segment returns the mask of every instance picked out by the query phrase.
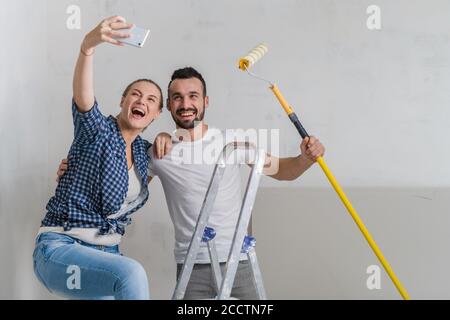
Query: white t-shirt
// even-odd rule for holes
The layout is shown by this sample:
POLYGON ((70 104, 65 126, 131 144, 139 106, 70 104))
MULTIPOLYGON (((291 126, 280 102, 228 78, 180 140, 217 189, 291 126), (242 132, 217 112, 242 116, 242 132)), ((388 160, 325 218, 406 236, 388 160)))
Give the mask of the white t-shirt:
MULTIPOLYGON (((183 263, 204 199, 216 162, 224 147, 229 141, 224 132, 214 128, 209 128, 202 139, 191 142, 185 142, 173 141, 173 149, 162 159, 154 159, 152 147, 149 151, 149 176, 158 176, 162 183, 170 215, 174 226, 175 236, 174 256, 177 263, 183 263)), ((219 261, 224 263, 227 259, 233 238, 242 200, 240 174, 239 165, 234 164, 227 166, 220 184, 218 193, 207 226, 214 228, 216 232, 215 240, 219 261)), ((202 242, 197 257, 196 263, 210 263, 206 243, 202 242)), ((245 152, 237 150, 230 159, 235 159, 234 163, 239 163, 245 152)), ((246 259, 246 255, 241 253, 241 260, 246 259)), ((234 136, 232 141, 236 140, 234 136)))

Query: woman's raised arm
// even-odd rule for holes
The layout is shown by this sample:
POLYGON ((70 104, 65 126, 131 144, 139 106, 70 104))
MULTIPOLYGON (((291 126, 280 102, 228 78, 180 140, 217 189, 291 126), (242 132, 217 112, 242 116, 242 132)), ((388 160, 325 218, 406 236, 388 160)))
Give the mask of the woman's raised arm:
POLYGON ((126 33, 118 31, 120 29, 128 29, 132 27, 132 24, 128 24, 124 18, 119 16, 114 16, 104 20, 94 29, 86 35, 81 45, 80 52, 75 69, 73 81, 73 97, 78 107, 78 111, 83 113, 88 111, 93 107, 95 99, 94 90, 93 62, 95 50, 95 47, 102 43, 107 42, 119 46, 123 46, 123 44, 115 38, 128 38, 130 35, 126 33))

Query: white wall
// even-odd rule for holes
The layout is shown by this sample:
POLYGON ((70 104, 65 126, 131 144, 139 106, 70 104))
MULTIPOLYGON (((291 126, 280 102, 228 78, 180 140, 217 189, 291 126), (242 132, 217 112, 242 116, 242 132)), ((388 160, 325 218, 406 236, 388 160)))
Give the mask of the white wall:
MULTIPOLYGON (((350 190, 364 221, 413 297, 448 298, 445 267, 450 264, 446 213, 450 183, 450 151, 444 139, 448 133, 450 68, 449 1, 363 0, 197 1, 66 1, 0 0, 0 25, 3 32, 0 54, 0 136, 3 146, 0 161, 0 284, 0 298, 24 299, 51 298, 34 278, 31 266, 33 239, 44 213, 45 205, 55 188, 55 173, 58 163, 66 154, 72 139, 70 107, 72 72, 82 37, 104 17, 119 14, 137 24, 151 29, 151 37, 143 49, 101 46, 96 53, 96 94, 104 114, 117 113, 121 91, 130 81, 142 77, 154 78, 165 89, 172 71, 187 64, 196 67, 206 77, 211 104, 206 117, 208 123, 224 128, 263 128, 280 130, 280 156, 298 154, 299 137, 264 83, 250 78, 236 68, 237 59, 262 40, 269 44, 269 53, 252 71, 276 82, 301 119, 309 133, 319 136, 327 148, 326 160, 341 184, 350 190), (372 32, 366 28, 366 8, 373 3, 381 7, 382 30, 372 32), (66 9, 70 4, 81 7, 82 30, 68 30, 66 9)), ((258 250, 270 296, 274 298, 398 298, 386 276, 382 290, 370 291, 365 288, 365 268, 377 261, 330 188, 320 169, 314 166, 301 180, 282 183, 265 178, 255 208, 255 232, 259 240, 258 250), (292 233, 289 242, 297 253, 292 260, 288 251, 276 249, 277 239, 284 239, 284 228, 292 233), (317 236, 324 227, 328 227, 325 238, 317 236), (329 272, 328 280, 322 282, 324 272, 329 272), (295 225, 307 229, 296 233, 295 225), (344 249, 344 259, 337 254, 344 249), (276 272, 282 264, 284 273, 276 272), (274 209, 281 217, 273 217, 274 209)), ((151 202, 136 215, 123 243, 124 252, 143 263, 149 275, 153 298, 169 298, 174 284, 173 233, 160 183, 156 180, 151 187, 151 202)), ((167 111, 143 136, 152 141, 157 132, 173 130, 172 120, 167 111)))

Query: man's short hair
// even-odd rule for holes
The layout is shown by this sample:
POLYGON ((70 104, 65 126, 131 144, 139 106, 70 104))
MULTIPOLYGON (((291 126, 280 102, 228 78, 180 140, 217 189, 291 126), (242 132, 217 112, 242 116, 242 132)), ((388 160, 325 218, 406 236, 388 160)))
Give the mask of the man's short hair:
POLYGON ((191 67, 184 67, 186 68, 179 69, 175 71, 172 75, 171 80, 168 86, 168 91, 173 81, 177 79, 187 79, 196 78, 200 80, 203 86, 203 96, 206 97, 207 95, 206 83, 202 76, 198 71, 191 67))

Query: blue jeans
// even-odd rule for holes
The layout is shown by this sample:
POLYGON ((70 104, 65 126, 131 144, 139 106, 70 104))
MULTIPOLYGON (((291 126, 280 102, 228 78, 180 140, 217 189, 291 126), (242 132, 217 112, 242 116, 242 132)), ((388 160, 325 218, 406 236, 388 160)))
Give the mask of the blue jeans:
POLYGON ((106 299, 129 300, 149 300, 149 292, 147 276, 143 267, 135 260, 122 256, 118 246, 97 246, 86 243, 66 235, 50 232, 39 234, 33 255, 34 271, 40 282, 52 293, 71 299, 106 299))

